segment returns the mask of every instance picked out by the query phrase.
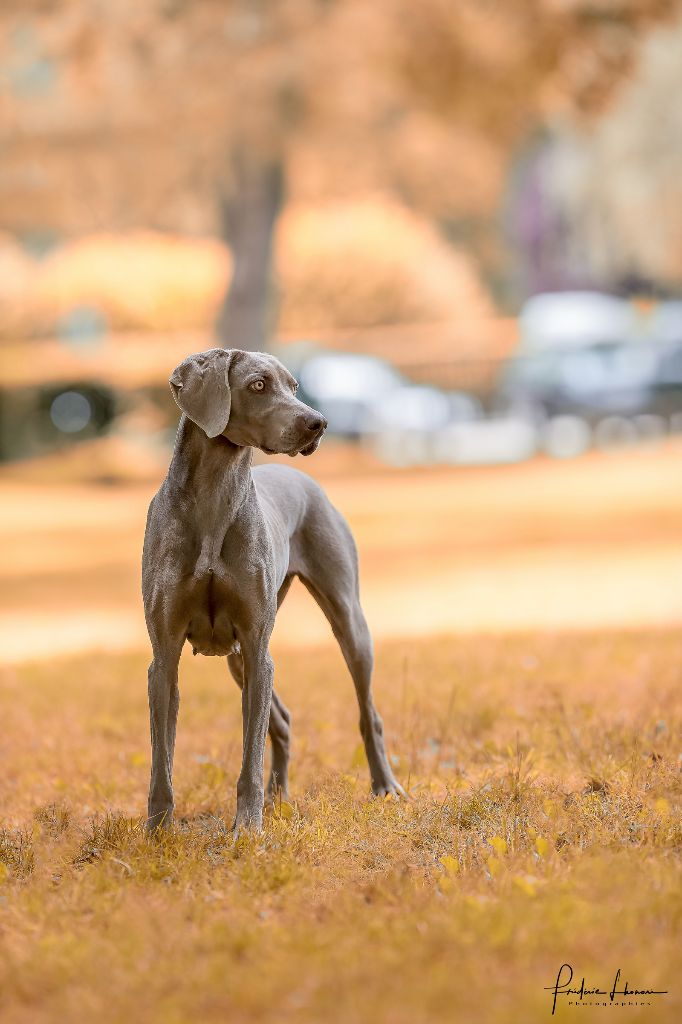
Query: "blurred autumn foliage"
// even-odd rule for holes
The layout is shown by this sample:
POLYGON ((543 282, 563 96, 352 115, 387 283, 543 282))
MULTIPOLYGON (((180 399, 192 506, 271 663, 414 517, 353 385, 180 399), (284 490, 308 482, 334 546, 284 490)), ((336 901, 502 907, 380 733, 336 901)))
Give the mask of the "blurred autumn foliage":
POLYGON ((552 204, 577 227, 581 265, 604 277, 638 272, 674 280, 682 244, 678 167, 682 160, 672 110, 661 128, 650 116, 651 103, 681 78, 680 29, 671 27, 679 5, 671 0, 406 0, 150 0, 146 3, 65 0, 57 6, 38 0, 6 0, 0 11, 0 58, 5 70, 0 87, 0 202, 3 332, 48 333, 69 304, 95 302, 114 326, 217 325, 222 341, 261 347, 272 331, 474 317, 518 300, 521 287, 513 269, 515 251, 500 229, 501 213, 512 226, 512 244, 523 251, 529 229, 515 217, 524 152, 549 136, 571 152, 552 179, 552 204), (640 186, 663 172, 666 230, 639 247, 642 218, 656 214, 651 188, 640 186), (644 137, 643 159, 622 163, 623 149, 636 153, 644 137), (666 151, 658 170, 652 167, 651 146, 666 151), (634 215, 628 172, 640 187, 634 215), (647 30, 659 31, 652 59, 647 30))
MULTIPOLYGON (((467 317, 489 316, 493 309, 468 259, 445 243, 428 223, 397 203, 378 197, 313 204, 290 203, 282 214, 275 239, 275 262, 279 270, 277 285, 281 298, 278 327, 284 332, 341 327, 365 327, 383 323, 457 319, 464 311, 467 317)), ((46 334, 81 304, 107 312, 107 326, 114 329, 177 330, 207 327, 216 316, 231 267, 230 253, 216 238, 180 239, 157 232, 137 231, 125 235, 93 234, 64 246, 37 263, 16 243, 7 242, 0 250, 0 300, 4 297, 7 313, 0 325, 0 338, 46 334)))

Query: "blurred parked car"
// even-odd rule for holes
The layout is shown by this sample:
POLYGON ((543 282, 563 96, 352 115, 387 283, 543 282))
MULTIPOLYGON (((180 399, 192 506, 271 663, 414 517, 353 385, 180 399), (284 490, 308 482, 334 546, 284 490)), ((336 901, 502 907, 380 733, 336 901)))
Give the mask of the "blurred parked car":
POLYGON ((651 338, 655 344, 659 344, 664 347, 668 345, 682 345, 682 300, 669 300, 660 302, 656 307, 651 316, 650 327, 651 338))
POLYGON ((330 352, 316 354, 302 362, 296 371, 300 382, 300 397, 323 414, 328 421, 330 433, 349 438, 358 438, 366 431, 379 403, 389 394, 405 383, 397 370, 381 359, 371 356, 330 352))
POLYGON ((571 412, 593 420, 607 414, 640 412, 648 408, 654 391, 659 361, 656 348, 642 343, 587 345, 577 349, 554 349, 530 355, 521 355, 510 361, 504 369, 501 384, 502 393, 515 405, 522 404, 532 407, 545 418, 571 412))
POLYGON ((367 421, 365 433, 372 438, 372 446, 379 457, 393 465, 404 465, 425 463, 433 461, 434 437, 449 423, 451 416, 451 406, 447 396, 436 389, 424 386, 401 385, 381 397, 375 404, 367 421))
POLYGON ((425 419, 418 428, 415 417, 408 417, 408 423, 395 424, 392 428, 386 425, 371 436, 371 446, 379 458, 392 465, 401 466, 431 464, 474 465, 497 464, 520 461, 535 454, 538 444, 538 430, 533 422, 522 416, 509 415, 504 417, 484 418, 478 415, 456 419, 444 417, 445 407, 439 402, 434 404, 434 396, 448 400, 446 396, 436 392, 427 397, 434 411, 428 426, 425 419))
POLYGON ((436 450, 439 461, 460 465, 495 465, 519 462, 534 456, 538 447, 538 427, 531 419, 521 414, 509 414, 504 416, 496 416, 465 422, 452 423, 439 436, 436 450))
MULTIPOLYGON (((544 433, 544 448, 550 454, 560 456, 576 455, 588 448, 594 440, 603 446, 637 439, 639 417, 657 413, 657 384, 661 360, 655 346, 642 342, 592 345, 571 349, 555 349, 515 358, 505 367, 500 384, 500 393, 512 409, 523 410, 535 420, 544 433)), ((644 429, 651 435, 652 423, 647 422, 644 429)), ((658 432, 662 433, 666 427, 663 422, 658 432)))
POLYGON ((0 461, 17 459, 46 453, 72 442, 91 439, 104 434, 111 428, 119 403, 113 389, 104 384, 83 380, 76 380, 30 387, 0 389, 0 461))
POLYGON ((559 349, 563 350, 600 345, 609 345, 635 339, 639 330, 639 320, 633 306, 625 299, 598 292, 577 291, 539 294, 529 299, 525 304, 519 317, 520 337, 520 352, 527 354, 559 349))
POLYGON ((656 377, 654 407, 656 412, 668 418, 673 429, 682 430, 682 301, 662 301, 656 309, 652 318, 651 331, 658 354, 658 368, 656 377))

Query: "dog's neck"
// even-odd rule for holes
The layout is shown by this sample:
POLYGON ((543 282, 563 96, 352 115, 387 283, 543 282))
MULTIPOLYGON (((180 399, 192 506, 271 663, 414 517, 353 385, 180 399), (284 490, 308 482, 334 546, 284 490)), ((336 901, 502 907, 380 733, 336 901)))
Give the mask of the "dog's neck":
POLYGON ((173 453, 166 482, 175 498, 188 508, 193 522, 201 535, 223 536, 249 495, 252 485, 251 467, 252 459, 252 447, 237 446, 221 435, 215 438, 208 438, 204 431, 183 414, 178 429, 173 453))

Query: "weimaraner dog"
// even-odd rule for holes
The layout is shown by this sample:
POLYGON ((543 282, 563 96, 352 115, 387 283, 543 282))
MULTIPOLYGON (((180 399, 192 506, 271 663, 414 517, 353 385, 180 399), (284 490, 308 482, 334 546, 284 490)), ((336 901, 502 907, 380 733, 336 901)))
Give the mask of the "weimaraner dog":
POLYGON ((238 784, 234 835, 246 827, 261 829, 264 800, 264 746, 268 729, 272 744, 272 763, 268 789, 269 800, 279 791, 286 797, 291 716, 273 689, 273 664, 268 648, 276 613, 294 577, 298 576, 319 604, 330 623, 354 682, 360 711, 360 723, 375 795, 405 795, 391 769, 385 751, 381 721, 371 697, 372 641, 359 601, 357 553, 349 527, 318 485, 305 474, 280 464, 252 467, 252 447, 269 454, 310 455, 317 449, 327 424, 322 416, 296 398, 297 381, 277 359, 268 354, 216 348, 187 357, 173 372, 169 385, 182 414, 168 474, 150 505, 143 550, 142 585, 146 621, 154 656, 148 672, 152 757, 147 826, 170 825, 173 812, 172 770, 179 700, 178 664, 186 640, 197 654, 223 656, 242 691, 243 757, 238 784))

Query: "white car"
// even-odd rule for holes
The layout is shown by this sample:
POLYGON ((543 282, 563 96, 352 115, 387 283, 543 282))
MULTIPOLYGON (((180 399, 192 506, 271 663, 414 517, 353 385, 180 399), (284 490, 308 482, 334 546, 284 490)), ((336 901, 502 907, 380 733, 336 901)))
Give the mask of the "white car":
POLYGON ((376 404, 366 432, 371 436, 373 450, 382 460, 394 465, 410 465, 449 461, 447 440, 451 430, 457 426, 478 421, 482 415, 481 405, 476 398, 461 392, 444 392, 432 387, 416 385, 404 385, 388 393, 376 404))
POLYGON ((532 353, 620 343, 636 339, 640 329, 639 320, 633 306, 625 299, 603 293, 583 291, 563 292, 538 294, 527 300, 520 314, 519 321, 521 338, 519 354, 527 355, 532 353))
POLYGON ((321 353, 308 358, 297 370, 304 398, 324 415, 328 422, 330 433, 353 437, 357 437, 363 434, 374 417, 378 406, 384 399, 404 383, 400 374, 386 362, 373 356, 339 353, 321 353))

